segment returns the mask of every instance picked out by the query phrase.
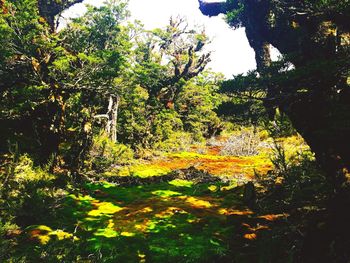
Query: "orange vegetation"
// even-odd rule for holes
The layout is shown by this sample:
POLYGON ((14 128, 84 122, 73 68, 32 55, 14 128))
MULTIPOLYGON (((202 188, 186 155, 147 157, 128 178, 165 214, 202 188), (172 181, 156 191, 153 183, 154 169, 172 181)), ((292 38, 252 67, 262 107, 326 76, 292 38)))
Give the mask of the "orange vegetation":
POLYGON ((221 214, 226 215, 251 215, 254 213, 250 210, 244 210, 230 209, 222 208, 217 211, 221 214))
POLYGON ((267 226, 258 224, 256 227, 252 227, 252 226, 246 223, 242 223, 242 227, 243 226, 247 227, 248 230, 254 232, 261 230, 267 230, 270 228, 267 226))
POLYGON ((184 169, 188 168, 192 166, 199 170, 207 172, 213 175, 221 175, 230 176, 243 175, 246 177, 251 178, 255 172, 259 172, 261 174, 265 174, 273 168, 269 160, 262 157, 246 157, 242 158, 238 157, 230 156, 204 155, 198 154, 195 157, 191 156, 190 157, 184 156, 169 156, 166 158, 155 160, 150 161, 143 164, 142 167, 147 167, 147 169, 162 170, 166 173, 173 170, 184 169))
POLYGON ((247 233, 249 234, 245 234, 244 237, 245 239, 254 240, 258 237, 257 236, 255 233, 247 233))
POLYGON ((268 221, 274 221, 278 219, 285 218, 289 216, 289 214, 284 213, 282 214, 271 214, 259 216, 258 218, 260 218, 264 219, 268 221))

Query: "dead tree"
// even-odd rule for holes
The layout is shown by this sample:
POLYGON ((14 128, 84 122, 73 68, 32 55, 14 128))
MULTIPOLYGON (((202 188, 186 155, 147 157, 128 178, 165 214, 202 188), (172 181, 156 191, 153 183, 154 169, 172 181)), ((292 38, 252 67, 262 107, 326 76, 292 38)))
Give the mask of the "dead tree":
POLYGON ((113 142, 117 142, 117 125, 118 111, 120 99, 119 95, 111 94, 109 97, 109 101, 108 106, 107 113, 103 114, 99 114, 94 116, 95 119, 105 119, 106 121, 105 130, 109 137, 113 142))

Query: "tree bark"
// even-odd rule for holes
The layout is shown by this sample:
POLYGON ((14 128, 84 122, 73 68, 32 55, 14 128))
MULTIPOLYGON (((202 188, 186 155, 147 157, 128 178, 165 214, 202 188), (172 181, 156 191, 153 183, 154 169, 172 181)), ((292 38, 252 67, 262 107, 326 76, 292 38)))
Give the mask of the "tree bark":
POLYGON ((106 121, 105 130, 111 140, 116 143, 117 141, 117 127, 118 111, 120 100, 120 99, 119 95, 110 95, 109 98, 108 108, 106 114, 99 114, 94 116, 94 118, 102 118, 106 119, 106 121))
POLYGON ((58 24, 56 22, 56 16, 61 14, 64 10, 66 10, 75 4, 83 2, 85 0, 66 0, 54 1, 42 0, 38 0, 38 5, 39 11, 41 16, 45 18, 50 27, 52 32, 55 32, 58 24))
POLYGON ((116 143, 117 141, 117 124, 118 112, 120 97, 117 95, 112 96, 112 94, 109 99, 109 103, 108 112, 109 119, 107 123, 107 131, 109 135, 111 140, 116 143))

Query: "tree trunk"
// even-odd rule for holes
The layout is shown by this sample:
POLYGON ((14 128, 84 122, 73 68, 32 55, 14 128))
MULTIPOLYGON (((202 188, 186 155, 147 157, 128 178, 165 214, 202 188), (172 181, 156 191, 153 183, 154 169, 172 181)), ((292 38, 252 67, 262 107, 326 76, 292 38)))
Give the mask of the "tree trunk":
POLYGON ((106 119, 106 123, 105 130, 111 140, 116 143, 117 141, 117 125, 118 111, 120 100, 120 99, 119 95, 110 95, 109 100, 108 108, 106 114, 103 114, 95 115, 94 118, 102 118, 106 119))
POLYGON ((107 131, 111 140, 114 142, 117 142, 117 125, 118 111, 119 103, 120 99, 118 95, 114 96, 111 95, 109 99, 109 103, 108 112, 109 119, 107 123, 107 131))

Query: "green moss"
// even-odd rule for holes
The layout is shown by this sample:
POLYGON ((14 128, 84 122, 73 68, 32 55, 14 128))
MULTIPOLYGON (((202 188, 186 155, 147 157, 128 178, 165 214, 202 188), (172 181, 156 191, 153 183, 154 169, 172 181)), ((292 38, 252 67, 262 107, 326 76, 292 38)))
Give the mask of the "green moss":
POLYGON ((179 179, 177 179, 170 181, 169 184, 177 187, 192 187, 194 183, 192 181, 179 179))
POLYGON ((120 207, 113 204, 109 202, 100 202, 102 203, 97 203, 94 205, 98 207, 98 209, 91 210, 88 214, 90 216, 99 216, 103 215, 114 214, 124 209, 120 207))
POLYGON ((103 228, 105 229, 99 229, 93 234, 96 236, 103 236, 109 238, 113 238, 118 236, 118 234, 115 230, 107 228, 103 228))
POLYGON ((162 167, 155 165, 135 165, 133 166, 125 167, 119 170, 118 175, 121 176, 135 176, 139 177, 144 178, 155 176, 160 176, 168 173, 172 170, 166 167, 162 167))
POLYGON ((193 152, 182 152, 180 153, 170 154, 168 155, 169 157, 185 159, 199 159, 199 158, 203 159, 216 160, 220 160, 225 159, 228 157, 215 155, 201 154, 193 152))
POLYGON ((152 194, 162 197, 166 197, 177 196, 183 195, 181 193, 169 190, 156 190, 158 191, 153 191, 152 194))

